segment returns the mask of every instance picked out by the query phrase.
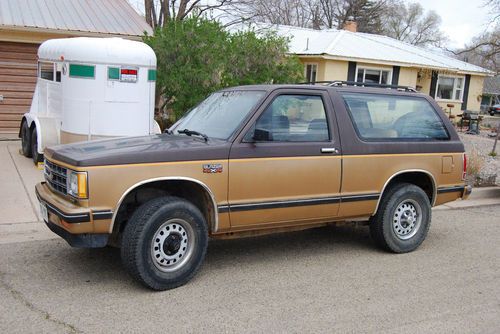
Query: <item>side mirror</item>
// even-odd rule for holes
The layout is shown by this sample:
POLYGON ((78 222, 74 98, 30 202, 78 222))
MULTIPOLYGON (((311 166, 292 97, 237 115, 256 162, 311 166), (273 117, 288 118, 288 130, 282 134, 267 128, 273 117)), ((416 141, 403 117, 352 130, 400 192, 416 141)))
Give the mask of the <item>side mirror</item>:
POLYGON ((262 141, 272 141, 272 136, 270 132, 271 131, 256 128, 253 134, 253 135, 252 139, 257 142, 262 141))

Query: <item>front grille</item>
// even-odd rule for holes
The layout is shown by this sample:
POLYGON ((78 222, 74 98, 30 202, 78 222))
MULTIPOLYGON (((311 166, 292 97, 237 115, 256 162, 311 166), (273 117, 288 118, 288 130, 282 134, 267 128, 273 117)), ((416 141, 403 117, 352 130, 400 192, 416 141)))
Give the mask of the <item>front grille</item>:
POLYGON ((64 195, 68 194, 67 193, 67 169, 53 163, 46 159, 45 158, 44 167, 44 176, 46 181, 52 189, 64 195))

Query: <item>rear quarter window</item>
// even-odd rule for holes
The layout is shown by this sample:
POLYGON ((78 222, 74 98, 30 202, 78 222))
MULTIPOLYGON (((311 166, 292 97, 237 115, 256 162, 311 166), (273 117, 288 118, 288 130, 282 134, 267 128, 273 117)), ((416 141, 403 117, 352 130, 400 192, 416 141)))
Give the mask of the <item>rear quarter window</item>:
POLYGON ((355 93, 344 93, 342 96, 357 132, 362 139, 369 140, 449 140, 449 135, 441 119, 434 108, 426 99, 419 97, 402 96, 379 94, 355 93))

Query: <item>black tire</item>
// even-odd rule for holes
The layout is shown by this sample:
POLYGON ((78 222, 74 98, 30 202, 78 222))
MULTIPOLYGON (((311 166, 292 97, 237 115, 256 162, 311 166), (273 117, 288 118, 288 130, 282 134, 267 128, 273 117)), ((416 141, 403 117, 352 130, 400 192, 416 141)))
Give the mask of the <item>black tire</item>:
POLYGON ((43 154, 38 153, 38 145, 37 134, 37 130, 35 127, 32 131, 31 136, 31 148, 32 158, 35 165, 38 165, 39 162, 43 161, 43 154))
POLYGON ((23 121, 21 127, 21 136, 22 152, 25 157, 30 158, 32 157, 31 136, 30 130, 26 121, 23 121))
POLYGON ((370 221, 370 233, 376 244, 383 249, 396 253, 404 253, 413 251, 419 247, 426 237, 430 226, 431 218, 431 205, 428 196, 420 187, 407 183, 400 183, 393 186, 384 194, 376 214, 370 221), (407 214, 409 218, 404 218, 407 214))
POLYGON ((139 207, 134 213, 124 229, 121 248, 121 256, 123 264, 132 277, 144 285, 154 290, 166 290, 175 288, 185 284, 194 276, 199 269, 205 257, 208 241, 207 224, 201 212, 191 203, 183 199, 175 197, 162 197, 150 201, 139 207), (175 264, 175 259, 167 266, 167 259, 170 245, 173 257, 185 255, 184 258, 176 258, 179 262, 175 264), (166 235, 161 234, 165 239, 160 244, 159 233, 164 232, 167 227, 173 227, 166 235), (185 254, 180 254, 185 241, 187 249, 185 254), (185 238, 177 231, 182 225, 185 238), (173 243, 169 244, 169 238, 173 238, 173 243), (161 244, 159 252, 155 246, 161 244), (176 244, 180 244, 180 248, 175 249, 176 244))

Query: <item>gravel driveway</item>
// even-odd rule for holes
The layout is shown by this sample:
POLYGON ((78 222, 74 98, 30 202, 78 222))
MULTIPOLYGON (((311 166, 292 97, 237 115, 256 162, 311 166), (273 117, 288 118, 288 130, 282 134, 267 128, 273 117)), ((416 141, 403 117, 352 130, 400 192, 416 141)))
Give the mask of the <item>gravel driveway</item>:
POLYGON ((497 178, 496 183, 498 184, 500 180, 498 176, 500 173, 500 143, 497 144, 496 150, 497 156, 493 157, 488 154, 492 151, 494 143, 494 138, 488 137, 487 135, 490 131, 483 130, 480 135, 474 135, 459 133, 460 138, 464 144, 467 155, 469 158, 469 163, 472 163, 471 159, 479 159, 483 161, 481 170, 479 175, 483 180, 496 174, 497 178))

